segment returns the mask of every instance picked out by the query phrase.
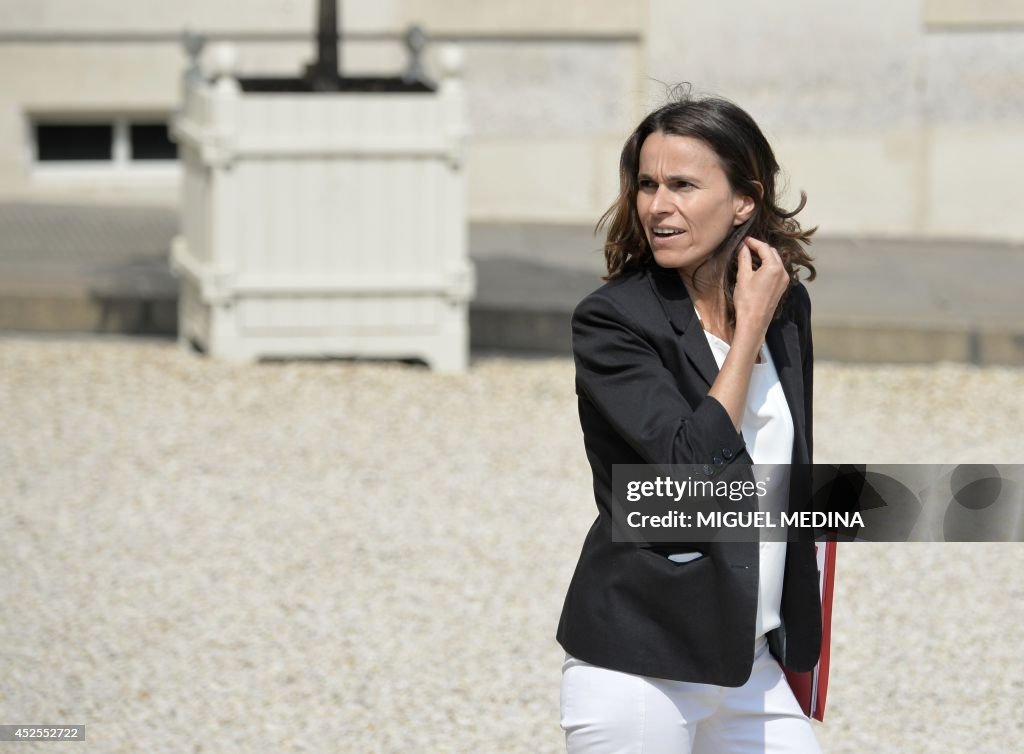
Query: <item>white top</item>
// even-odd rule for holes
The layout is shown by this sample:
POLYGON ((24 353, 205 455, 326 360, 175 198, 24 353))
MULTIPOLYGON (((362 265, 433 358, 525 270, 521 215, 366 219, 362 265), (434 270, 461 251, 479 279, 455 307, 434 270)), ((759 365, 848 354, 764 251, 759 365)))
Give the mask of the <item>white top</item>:
MULTIPOLYGON (((766 480, 768 494, 759 500, 760 510, 771 510, 773 519, 777 521, 778 513, 787 509, 794 438, 794 427, 790 410, 769 350, 763 343, 760 352, 761 363, 754 363, 741 430, 749 454, 755 464, 754 473, 756 481, 766 480), (759 464, 772 464, 766 468, 758 469, 759 464)), ((755 640, 781 624, 780 611, 786 552, 786 542, 760 542, 758 603, 755 626, 755 640)), ((705 335, 720 369, 731 346, 705 329, 705 335)))

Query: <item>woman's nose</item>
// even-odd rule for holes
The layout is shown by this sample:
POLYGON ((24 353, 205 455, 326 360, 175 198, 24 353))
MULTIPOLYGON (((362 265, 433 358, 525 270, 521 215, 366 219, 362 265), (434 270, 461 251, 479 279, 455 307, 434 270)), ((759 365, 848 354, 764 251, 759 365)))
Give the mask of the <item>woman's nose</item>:
POLYGON ((651 213, 657 215, 671 213, 671 205, 669 196, 667 190, 664 186, 659 186, 656 191, 652 199, 650 207, 651 213))

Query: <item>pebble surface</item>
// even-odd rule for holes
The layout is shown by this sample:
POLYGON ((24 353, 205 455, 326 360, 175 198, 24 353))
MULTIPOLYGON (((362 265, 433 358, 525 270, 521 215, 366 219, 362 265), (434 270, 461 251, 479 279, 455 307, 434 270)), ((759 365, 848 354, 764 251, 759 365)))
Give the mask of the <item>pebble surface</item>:
MULTIPOLYGON (((215 362, 156 339, 0 337, 0 605, 0 723, 86 723, 89 752, 564 752, 558 717, 561 649, 553 639, 562 600, 595 508, 576 410, 571 360, 479 356, 465 375, 441 375, 400 363, 328 361, 235 365, 215 362)), ((828 711, 815 730, 825 753, 1015 751, 1024 733, 1024 656, 1018 629, 1024 622, 1024 544, 855 544, 840 545, 828 711)), ((815 461, 868 463, 1022 463, 1024 371, 945 364, 918 367, 817 364, 815 379, 815 461)), ((51 751, 48 743, 22 743, 18 752, 51 751)))

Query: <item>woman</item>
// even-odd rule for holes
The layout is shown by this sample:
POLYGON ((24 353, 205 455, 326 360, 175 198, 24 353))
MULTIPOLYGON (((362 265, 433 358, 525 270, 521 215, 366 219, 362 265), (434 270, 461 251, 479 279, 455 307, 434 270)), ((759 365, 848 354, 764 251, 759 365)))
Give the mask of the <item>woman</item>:
POLYGON ((776 205, 777 162, 763 134, 747 112, 723 99, 684 96, 647 115, 626 142, 620 158, 620 196, 597 225, 608 223, 606 284, 579 303, 571 320, 579 411, 599 514, 586 539, 566 598, 556 637, 566 652, 562 678, 561 717, 569 752, 819 752, 813 733, 780 669, 811 670, 818 659, 822 635, 817 570, 811 536, 788 542, 716 542, 645 546, 612 541, 611 503, 612 464, 695 464, 711 477, 734 464, 785 464, 772 492, 794 500, 805 482, 796 465, 812 462, 812 357, 809 298, 796 269, 815 270, 804 248, 815 229, 804 231, 794 218, 807 199, 790 213, 776 205))

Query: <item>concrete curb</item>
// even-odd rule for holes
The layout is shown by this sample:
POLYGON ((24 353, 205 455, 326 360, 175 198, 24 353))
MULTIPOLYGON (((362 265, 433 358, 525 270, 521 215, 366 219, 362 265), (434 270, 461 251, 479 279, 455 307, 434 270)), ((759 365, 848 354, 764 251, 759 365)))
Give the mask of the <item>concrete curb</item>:
MULTIPOLYGON (((822 318, 814 322, 815 358, 843 362, 878 363, 933 363, 944 361, 981 365, 1024 366, 1024 326, 918 325, 910 326, 897 323, 868 324, 822 318)), ((100 333, 175 337, 177 330, 177 297, 63 295, 58 293, 22 294, 0 291, 0 330, 30 333, 100 333)), ((550 308, 504 306, 482 302, 470 307, 471 348, 475 351, 501 351, 571 356, 570 307, 550 308)))
MULTIPOLYGON (((1024 366, 1024 297, 1019 295, 1019 281, 1024 279, 1024 245, 964 240, 834 238, 815 240, 812 250, 820 276, 808 286, 812 298, 816 358, 847 362, 930 363, 946 361, 983 365, 1024 366)), ((178 226, 174 209, 0 205, 0 331, 104 333, 173 336, 177 328, 177 280, 171 275, 166 249, 178 226)), ((470 226, 470 246, 477 273, 477 292, 470 309, 471 347, 475 350, 567 355, 571 353, 570 315, 578 301, 602 284, 603 258, 601 244, 590 227, 491 223, 470 226)))

